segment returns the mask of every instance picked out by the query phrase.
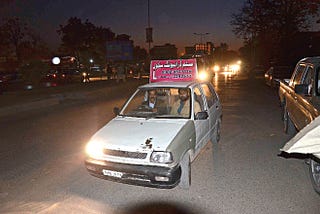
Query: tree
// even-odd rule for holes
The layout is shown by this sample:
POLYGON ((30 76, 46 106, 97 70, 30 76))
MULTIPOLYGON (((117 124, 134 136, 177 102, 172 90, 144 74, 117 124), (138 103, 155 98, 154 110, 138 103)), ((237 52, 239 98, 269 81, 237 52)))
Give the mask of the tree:
POLYGON ((218 62, 223 64, 227 64, 231 62, 239 59, 239 55, 236 51, 230 50, 229 51, 229 47, 227 43, 220 43, 220 46, 215 47, 215 52, 214 50, 213 56, 214 60, 218 62))
POLYGON ((21 62, 21 58, 20 45, 27 40, 27 35, 29 30, 26 23, 21 21, 19 18, 11 18, 6 20, 4 24, 0 26, 2 45, 9 47, 11 47, 16 57, 18 62, 21 62))
POLYGON ((242 8, 239 13, 233 14, 231 24, 233 27, 233 31, 238 37, 243 39, 246 45, 251 46, 251 50, 252 52, 251 57, 253 61, 260 61, 256 59, 265 60, 265 61, 275 56, 283 54, 288 51, 286 46, 285 46, 287 39, 294 35, 300 30, 307 29, 310 27, 309 20, 313 19, 319 15, 320 0, 246 0, 242 8), (282 49, 283 53, 278 52, 282 49))
POLYGON ((62 43, 60 48, 63 52, 68 53, 77 57, 81 63, 87 66, 90 66, 89 59, 93 58, 95 63, 102 65, 105 63, 106 55, 106 42, 114 39, 115 34, 108 28, 101 27, 97 27, 93 24, 87 20, 84 22, 80 19, 76 17, 71 17, 65 26, 61 25, 57 32, 61 37, 62 43))
POLYGON ((26 22, 22 21, 18 18, 9 18, 2 21, 4 22, 0 26, 0 54, 7 57, 6 61, 7 63, 3 63, 2 65, 5 69, 14 70, 16 66, 22 66, 23 64, 36 59, 40 59, 48 56, 50 52, 45 43, 41 40, 40 36, 35 33, 29 26, 26 22), (16 63, 12 63, 13 60, 16 63))

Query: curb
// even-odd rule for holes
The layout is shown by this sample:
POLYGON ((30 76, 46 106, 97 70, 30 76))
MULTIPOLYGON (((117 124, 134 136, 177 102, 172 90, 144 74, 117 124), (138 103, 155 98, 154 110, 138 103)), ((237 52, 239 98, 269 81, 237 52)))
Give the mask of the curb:
POLYGON ((113 90, 119 90, 123 93, 128 92, 128 88, 132 87, 136 88, 137 86, 146 83, 140 82, 127 82, 125 88, 123 84, 104 87, 91 90, 87 91, 67 91, 54 94, 49 94, 42 98, 38 98, 37 100, 29 101, 26 102, 3 107, 0 107, 0 117, 7 116, 18 113, 25 112, 31 110, 38 109, 51 106, 60 104, 64 101, 69 100, 84 100, 88 101, 100 98, 106 98, 111 96, 113 90))

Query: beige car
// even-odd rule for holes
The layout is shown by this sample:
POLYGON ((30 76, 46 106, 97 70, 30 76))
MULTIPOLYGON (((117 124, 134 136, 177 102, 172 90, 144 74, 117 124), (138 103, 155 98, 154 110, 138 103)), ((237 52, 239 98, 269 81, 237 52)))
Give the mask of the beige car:
POLYGON ((164 82, 150 83, 139 87, 129 100, 125 103, 121 110, 115 109, 116 117, 94 134, 88 143, 86 149, 87 156, 85 162, 88 172, 93 176, 118 182, 136 185, 159 188, 173 188, 178 185, 183 188, 189 188, 191 180, 191 169, 190 165, 206 144, 210 141, 214 143, 218 142, 220 138, 220 130, 222 115, 221 103, 211 83, 193 81, 195 82, 164 82), (188 95, 183 96, 182 91, 188 95), (156 91, 156 99, 154 96, 156 91))

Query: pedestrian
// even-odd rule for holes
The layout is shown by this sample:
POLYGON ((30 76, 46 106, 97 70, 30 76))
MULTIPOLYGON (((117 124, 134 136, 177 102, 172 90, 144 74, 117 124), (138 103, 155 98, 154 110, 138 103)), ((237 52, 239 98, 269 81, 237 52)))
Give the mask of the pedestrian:
POLYGON ((107 67, 107 79, 110 80, 112 76, 112 72, 113 74, 112 69, 112 68, 111 64, 108 64, 107 67))
POLYGON ((124 82, 126 82, 126 80, 125 73, 126 73, 124 64, 122 63, 120 63, 117 69, 117 83, 119 83, 120 79, 124 82))

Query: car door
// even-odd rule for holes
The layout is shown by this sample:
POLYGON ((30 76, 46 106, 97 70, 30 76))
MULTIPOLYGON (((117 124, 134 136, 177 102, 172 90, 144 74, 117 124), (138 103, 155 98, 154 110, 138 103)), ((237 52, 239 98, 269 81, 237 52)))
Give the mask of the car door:
POLYGON ((297 127, 300 131, 303 127, 310 123, 313 118, 311 114, 311 111, 312 113, 314 107, 312 106, 311 102, 313 91, 315 89, 312 88, 313 84, 312 79, 314 76, 314 71, 313 66, 309 65, 308 65, 305 71, 305 73, 303 79, 301 80, 301 84, 308 85, 308 93, 306 94, 297 94, 295 97, 296 106, 294 114, 295 114, 295 120, 297 127))
POLYGON ((206 119, 196 119, 196 114, 199 112, 195 112, 195 103, 199 103, 201 111, 202 112, 206 111, 207 113, 208 111, 207 104, 205 98, 199 85, 197 85, 197 86, 193 88, 193 96, 192 103, 193 107, 192 109, 196 133, 196 146, 195 150, 196 156, 198 153, 204 145, 208 142, 210 138, 209 127, 209 122, 210 120, 208 116, 206 119))
POLYGON ((288 93, 286 99, 286 106, 287 110, 290 114, 290 117, 296 125, 297 119, 295 116, 295 112, 297 112, 297 107, 296 102, 297 104, 296 95, 294 89, 294 88, 296 84, 300 84, 304 74, 306 67, 306 65, 304 64, 299 64, 296 68, 296 70, 293 77, 291 79, 289 85, 291 89, 288 93))
POLYGON ((207 106, 207 110, 209 117, 209 133, 211 133, 214 131, 217 120, 221 115, 221 105, 219 101, 218 97, 214 90, 212 85, 211 84, 203 83, 202 85, 201 83, 202 90, 206 100, 207 106))

